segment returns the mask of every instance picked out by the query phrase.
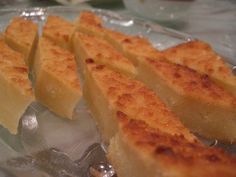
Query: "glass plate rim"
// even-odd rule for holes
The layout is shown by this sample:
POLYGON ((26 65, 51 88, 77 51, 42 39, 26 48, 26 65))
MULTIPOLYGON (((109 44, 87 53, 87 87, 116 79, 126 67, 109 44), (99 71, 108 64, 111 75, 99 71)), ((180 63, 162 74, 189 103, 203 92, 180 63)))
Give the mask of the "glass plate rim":
POLYGON ((17 13, 22 15, 22 13, 27 12, 25 13, 36 12, 42 12, 41 14, 39 13, 38 16, 46 13, 52 11, 70 11, 68 12, 75 11, 79 11, 77 12, 84 11, 90 11, 95 12, 101 15, 106 15, 106 16, 118 19, 133 20, 135 24, 138 24, 144 26, 148 28, 152 28, 153 31, 164 34, 169 35, 172 37, 187 41, 195 39, 197 39, 191 35, 187 33, 181 32, 177 30, 171 28, 165 27, 157 23, 150 21, 150 20, 135 16, 130 15, 122 14, 118 12, 114 12, 110 10, 85 6, 78 6, 74 7, 68 6, 62 6, 58 5, 60 6, 39 7, 21 8, 8 8, 0 9, 0 16, 4 13, 17 13))
MULTIPOLYGON (((34 13, 33 14, 32 16, 38 16, 47 15, 47 13, 54 12, 67 12, 65 11, 72 12, 91 11, 96 13, 99 15, 103 15, 108 17, 112 17, 114 19, 121 20, 129 20, 133 23, 137 25, 142 26, 148 29, 150 29, 154 32, 169 36, 170 37, 181 40, 184 42, 192 41, 193 40, 197 40, 198 38, 190 34, 183 32, 167 27, 164 26, 145 18, 138 17, 133 14, 122 14, 119 12, 114 12, 110 10, 85 6, 83 4, 80 6, 73 7, 69 6, 59 6, 37 7, 15 8, 6 8, 0 9, 0 16, 1 16, 7 13, 14 13, 23 16, 26 14, 34 13)), ((232 56, 228 56, 227 52, 219 52, 219 53, 228 64, 235 70, 236 66, 236 61, 232 60, 232 56)), ((214 43, 212 46, 214 49, 214 43)))

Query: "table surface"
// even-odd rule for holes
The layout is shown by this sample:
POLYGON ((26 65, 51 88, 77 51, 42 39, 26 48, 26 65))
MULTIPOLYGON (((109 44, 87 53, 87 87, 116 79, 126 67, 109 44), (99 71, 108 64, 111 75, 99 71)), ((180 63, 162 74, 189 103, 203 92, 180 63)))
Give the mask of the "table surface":
MULTIPOLYGON (((188 33, 198 38, 206 41, 213 45, 214 48, 220 53, 224 55, 224 57, 229 58, 229 61, 236 66, 236 0, 193 0, 191 6, 186 14, 186 17, 179 20, 165 20, 156 18, 155 20, 149 18, 150 21, 184 32, 188 33)), ((7 8, 17 8, 40 7, 55 6, 62 5, 57 2, 53 0, 0 0, 0 9, 7 8)), ((91 6, 97 8, 112 10, 112 11, 123 14, 127 14, 131 16, 137 16, 143 18, 147 18, 147 16, 140 16, 136 11, 143 9, 127 9, 121 0, 110 0, 109 3, 101 2, 103 3, 85 3, 77 4, 77 6, 91 6)), ((158 10, 162 8, 157 3, 155 7, 158 10)), ((149 3, 153 0, 147 0, 145 1, 139 1, 149 3)), ((172 1, 173 4, 178 1, 172 1)), ((148 12, 148 9, 142 11, 148 12)), ((129 0, 131 1, 135 2, 135 0, 129 0)), ((105 0, 98 0, 103 1, 105 0)))

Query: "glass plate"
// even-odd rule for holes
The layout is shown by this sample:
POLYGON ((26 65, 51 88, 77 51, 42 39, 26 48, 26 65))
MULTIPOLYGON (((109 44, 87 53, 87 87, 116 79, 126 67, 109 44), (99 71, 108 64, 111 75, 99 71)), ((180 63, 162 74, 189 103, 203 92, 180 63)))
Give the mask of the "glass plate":
MULTIPOLYGON (((76 120, 72 121, 61 119, 46 108, 37 102, 30 105, 26 112, 22 117, 19 132, 16 136, 10 134, 7 130, 0 126, 0 175, 11 176, 77 176, 86 177, 90 176, 88 167, 92 166, 100 170, 105 168, 110 174, 105 175, 108 177, 113 175, 113 170, 106 161, 105 157, 104 148, 101 144, 100 137, 95 124, 87 108, 84 100, 82 100, 75 110, 75 116, 76 120)), ((149 39, 156 48, 161 50, 193 39, 190 35, 186 34, 148 22, 142 20, 124 16, 108 11, 90 8, 56 7, 48 8, 16 9, 5 9, 0 11, 0 31, 4 31, 10 20, 15 16, 21 16, 34 21, 40 25, 40 30, 48 15, 58 15, 72 21, 78 17, 80 12, 84 10, 90 10, 102 17, 105 23, 104 25, 110 28, 129 34, 141 35, 149 39)), ((233 65, 233 60, 226 60, 233 65)), ((228 149, 232 151, 233 147, 228 149)), ((206 142, 211 144, 213 142, 206 142)))

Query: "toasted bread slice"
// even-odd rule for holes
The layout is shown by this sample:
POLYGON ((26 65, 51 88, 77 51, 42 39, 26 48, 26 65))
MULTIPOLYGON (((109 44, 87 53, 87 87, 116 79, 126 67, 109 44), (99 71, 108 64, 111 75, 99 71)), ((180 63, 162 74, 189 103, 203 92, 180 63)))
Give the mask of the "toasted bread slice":
POLYGON ((229 91, 236 95, 236 78, 233 74, 231 70, 226 64, 220 56, 212 49, 210 45, 202 41, 196 40, 194 41, 193 41, 181 44, 163 51, 164 56, 171 62, 187 66, 203 74, 207 74, 208 75, 215 81, 229 91))
POLYGON ((34 69, 36 78, 35 89, 35 93, 36 97, 41 103, 45 105, 51 110, 60 116, 70 119, 73 119, 73 113, 74 109, 79 101, 81 97, 81 92, 79 80, 77 73, 77 68, 74 55, 65 49, 61 48, 42 36, 39 40, 39 42, 34 63, 34 69))
POLYGON ((104 30, 105 34, 105 38, 114 46, 119 50, 123 52, 123 54, 137 65, 140 63, 138 57, 142 56, 143 57, 147 57, 159 59, 161 58, 169 61, 176 64, 180 64, 188 67, 193 69, 202 74, 206 74, 217 84, 221 86, 228 91, 236 95, 236 78, 233 74, 231 70, 224 61, 208 44, 201 41, 194 41, 178 45, 177 47, 172 48, 168 49, 163 52, 158 51, 146 40, 137 36, 131 36, 110 30, 104 30))
POLYGON ((207 147, 195 142, 190 142, 181 136, 175 135, 171 135, 149 125, 142 121, 133 120, 122 114, 118 114, 119 130, 118 134, 112 139, 108 151, 108 158, 117 172, 117 176, 128 177, 142 177, 146 176, 151 177, 211 177, 220 177, 224 176, 231 177, 235 177, 236 173, 235 169, 236 165, 236 158, 227 154, 220 149, 211 147, 207 147))
POLYGON ((84 33, 91 34, 98 37, 103 38, 113 45, 117 50, 123 52, 125 57, 129 58, 136 66, 138 64, 136 58, 137 57, 142 56, 146 56, 152 57, 157 56, 159 52, 154 48, 150 42, 146 39, 138 36, 134 36, 126 35, 120 32, 114 31, 103 27, 102 24, 102 19, 93 13, 91 12, 81 12, 80 17, 75 24, 76 24, 77 28, 76 29, 84 33))
POLYGON ((102 19, 94 14, 94 13, 88 11, 84 11, 82 12, 81 12, 79 17, 76 21, 75 23, 76 29, 77 31, 81 31, 82 32, 90 35, 94 35, 99 37, 103 37, 104 34, 103 31, 104 30, 102 26, 102 19))
POLYGON ((144 57, 160 57, 160 52, 152 46, 152 44, 146 39, 142 37, 138 36, 133 36, 124 34, 120 32, 114 31, 107 29, 105 30, 104 31, 104 38, 118 50, 120 51, 136 65, 140 64, 138 63, 140 62, 136 59, 141 56, 144 57))
POLYGON ((28 78, 28 68, 25 64, 24 60, 23 55, 11 49, 5 42, 2 36, 0 36, 0 98, 1 102, 0 107, 0 124, 9 130, 13 134, 17 134, 18 127, 19 121, 21 117, 30 103, 34 101, 34 96, 33 96, 31 84, 28 78))
POLYGON ((72 49, 71 43, 71 39, 73 35, 73 33, 75 29, 74 24, 68 21, 63 18, 58 16, 53 16, 51 15, 47 17, 47 20, 43 28, 43 37, 45 37, 51 40, 55 43, 63 48, 70 50, 72 49))
MULTIPOLYGON (((139 56, 145 57, 154 58, 158 59, 163 58, 173 63, 184 65, 193 69, 203 74, 207 74, 214 81, 228 91, 236 95, 236 77, 232 73, 230 68, 226 64, 223 60, 208 44, 201 41, 194 41, 178 45, 178 46, 168 49, 163 52, 161 52, 154 48, 151 43, 147 40, 141 37, 128 35, 118 32, 102 27, 102 21, 99 17, 94 14, 90 12, 88 16, 89 16, 89 20, 86 18, 80 18, 77 26, 82 26, 86 24, 86 28, 81 31, 91 33, 94 35, 102 37, 111 43, 117 50, 122 51, 124 55, 132 61, 135 65, 139 65, 139 56)), ((86 15, 81 12, 81 17, 86 15)))
POLYGON ((73 39, 73 44, 77 59, 78 60, 79 66, 83 66, 85 62, 86 59, 91 58, 97 63, 99 64, 103 64, 107 65, 113 69, 131 77, 135 77, 137 73, 135 68, 133 64, 112 46, 109 43, 102 39, 97 37, 85 34, 78 32, 76 32, 73 39))
POLYGON ((147 58, 143 58, 142 61, 138 68, 138 74, 137 78, 142 81, 155 91, 161 98, 177 115, 185 125, 195 132, 209 138, 230 142, 236 142, 236 97, 215 84, 211 81, 207 75, 202 75, 191 69, 181 65, 171 63, 165 60, 158 60, 147 58))
MULTIPOLYGON (((184 123, 193 130, 209 138, 216 138, 221 140, 230 142, 236 140, 236 124, 235 119, 236 115, 235 108, 235 97, 222 89, 212 82, 207 76, 203 76, 185 67, 169 63, 161 60, 166 59, 174 63, 179 63, 168 57, 163 55, 164 53, 158 51, 145 39, 124 34, 103 28, 103 30, 94 30, 94 33, 103 32, 103 37, 113 45, 117 50, 121 51, 124 55, 135 63, 138 67, 138 78, 156 91, 156 92, 170 108, 174 110, 184 123), (155 58, 157 64, 152 64, 149 59, 143 61, 144 58, 155 58), (159 70, 158 65, 162 66, 163 70, 159 70), (219 97, 215 100, 214 96, 219 97), (168 73, 171 77, 167 77, 168 73), (179 74, 181 78, 178 78, 179 74), (199 84, 195 84, 196 81, 199 84)), ((218 59, 214 58, 216 54, 208 49, 208 53, 212 52, 213 61, 207 62, 204 58, 201 68, 206 68, 210 64, 215 63, 216 70, 223 70, 216 75, 219 76, 221 72, 225 72, 221 78, 227 77, 229 81, 233 81, 234 77, 227 68, 223 61, 218 57, 219 61, 213 62, 218 59)), ((92 18, 98 18, 94 13, 92 18)), ((82 19, 79 23, 85 23, 82 19)), ((199 69, 196 64, 197 71, 199 72, 199 69)), ((185 63, 180 63, 189 66, 191 66, 185 63)), ((88 24, 91 26, 94 24, 90 23, 88 24)), ((192 55, 190 51, 188 55, 192 55)))
POLYGON ((8 45, 15 50, 23 54, 25 61, 25 62, 27 65, 31 65, 33 59, 36 46, 38 39, 38 25, 33 22, 34 21, 24 19, 23 17, 14 17, 9 25, 6 29, 5 34, 5 38, 8 45))
POLYGON ((128 78, 113 71, 102 65, 95 65, 92 60, 88 58, 87 65, 84 93, 85 97, 94 116, 97 120, 98 124, 103 136, 108 140, 118 131, 120 132, 112 139, 108 149, 108 157, 112 164, 115 168, 118 176, 130 177, 149 176, 155 176, 167 174, 170 176, 211 176, 234 176, 235 172, 232 170, 236 164, 236 159, 226 154, 221 150, 213 148, 207 148, 195 139, 193 135, 189 133, 187 129, 183 127, 176 117, 168 110, 156 95, 140 82, 128 78))
POLYGON ((164 104, 157 96, 142 83, 129 78, 114 71, 110 69, 104 65, 96 65, 92 59, 86 59, 86 70, 84 87, 83 91, 88 104, 91 111, 93 115, 97 121, 104 140, 105 142, 109 142, 109 140, 117 131, 117 124, 116 111, 119 110, 131 117, 135 117, 135 119, 144 121, 148 124, 159 129, 164 132, 174 135, 182 135, 191 142, 197 139, 181 124, 179 120, 164 104))

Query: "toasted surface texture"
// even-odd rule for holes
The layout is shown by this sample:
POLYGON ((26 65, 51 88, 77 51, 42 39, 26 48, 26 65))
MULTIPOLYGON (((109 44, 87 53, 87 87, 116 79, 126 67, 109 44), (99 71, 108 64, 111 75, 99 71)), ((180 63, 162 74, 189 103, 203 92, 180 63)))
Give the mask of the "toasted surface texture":
POLYGON ((148 58, 144 58, 142 64, 139 65, 137 78, 145 83, 157 93, 162 99, 178 116, 186 126, 206 137, 229 142, 234 142, 236 139, 236 97, 222 89, 210 80, 207 75, 202 75, 191 69, 181 65, 171 63, 164 60, 157 60, 148 58))
POLYGON ((57 16, 53 16, 51 15, 47 17, 47 20, 43 28, 43 36, 51 40, 55 43, 63 48, 70 50, 71 50, 71 39, 75 28, 73 23, 70 22, 61 17, 57 16))
POLYGON ((223 176, 232 177, 236 176, 236 171, 234 170, 236 166, 236 158, 227 154, 220 149, 212 147, 207 147, 197 142, 190 142, 182 136, 175 135, 171 135, 149 125, 144 122, 128 118, 126 115, 117 114, 119 122, 119 132, 111 141, 108 151, 108 157, 112 164, 116 170, 118 176, 127 177, 141 177, 145 176, 152 177, 200 177, 198 176, 205 177, 221 177, 223 176))
POLYGON ((65 117, 71 119, 73 118, 73 112, 76 105, 79 101, 81 96, 81 92, 79 79, 77 73, 77 68, 74 55, 68 51, 56 45, 44 37, 40 38, 34 63, 34 70, 36 78, 35 91, 36 98, 45 105, 51 110, 60 116, 65 117))
POLYGON ((114 31, 107 29, 105 30, 104 31, 104 38, 112 44, 118 50, 122 51, 124 55, 128 58, 136 65, 138 65, 139 64, 138 57, 160 57, 160 52, 152 46, 152 44, 146 39, 142 37, 138 36, 127 35, 120 32, 114 31))
POLYGON ((128 35, 118 32, 102 27, 102 23, 98 16, 94 14, 90 13, 90 19, 89 24, 84 17, 79 22, 81 25, 86 24, 87 26, 87 31, 92 31, 89 29, 92 29, 94 35, 101 36, 113 45, 117 50, 122 51, 124 55, 128 58, 137 66, 140 62, 140 57, 147 57, 159 59, 165 59, 173 63, 180 64, 186 66, 195 70, 200 73, 209 75, 210 79, 211 79, 228 91, 229 91, 235 95, 236 93, 236 77, 232 73, 231 69, 230 69, 219 55, 210 47, 210 45, 202 41, 197 41, 199 40, 189 42, 173 47, 161 52, 154 48, 149 41, 141 37, 128 35), (95 20, 98 23, 94 23, 95 20))
POLYGON ((34 100, 34 96, 33 96, 31 84, 28 78, 28 68, 25 64, 23 56, 19 53, 11 49, 5 42, 2 36, 0 36, 0 98, 1 102, 0 107, 0 124, 7 128, 11 133, 16 134, 20 118, 25 111, 29 104, 34 100))
POLYGON ((101 37, 103 36, 103 30, 104 30, 102 26, 102 19, 94 14, 94 13, 88 11, 85 11, 81 12, 79 17, 76 21, 75 23, 76 27, 76 30, 78 30, 84 33, 91 35, 93 35, 101 37))
POLYGON ((96 64, 92 58, 86 59, 85 76, 85 83, 84 94, 93 115, 97 121, 104 140, 108 142, 112 136, 108 150, 108 156, 116 170, 118 176, 127 177, 144 177, 142 176, 155 177, 192 177, 227 176, 231 177, 236 176, 234 169, 236 166, 236 161, 235 157, 231 156, 216 148, 210 148, 203 145, 182 125, 178 119, 162 102, 160 98, 177 113, 184 124, 207 137, 214 138, 230 142, 235 141, 236 130, 235 113, 236 100, 233 95, 216 85, 205 75, 201 75, 198 72, 184 66, 174 64, 164 59, 163 53, 158 51, 145 39, 138 37, 126 35, 103 28, 102 27, 101 19, 94 14, 90 14, 90 20, 86 22, 82 17, 78 22, 80 26, 87 26, 80 31, 105 39, 113 45, 116 49, 120 51, 138 67, 138 78, 152 88, 160 97, 158 97, 142 83, 125 77, 111 70, 107 66, 96 64))
POLYGON ((78 32, 76 32, 74 36, 73 42, 74 50, 76 54, 78 60, 82 60, 77 63, 80 63, 80 67, 82 64, 83 66, 86 59, 91 58, 97 63, 100 64, 104 64, 110 67, 115 70, 131 77, 135 77, 136 73, 136 71, 135 66, 112 46, 109 43, 102 39, 97 37, 85 34, 78 32))
POLYGON ((109 29, 102 26, 102 19, 95 14, 90 12, 82 12, 79 19, 77 20, 76 24, 79 31, 97 36, 106 40, 111 44, 119 51, 120 51, 124 52, 124 56, 128 57, 135 65, 138 64, 136 58, 136 57, 143 56, 151 56, 153 57, 157 55, 159 56, 159 51, 156 50, 147 39, 137 36, 126 35, 120 32, 114 31, 109 29))
POLYGON ((122 75, 111 70, 103 65, 96 65, 92 59, 87 60, 87 67, 85 77, 85 85, 84 94, 87 101, 94 116, 97 120, 100 129, 107 142, 117 131, 117 126, 116 111, 120 110, 131 117, 135 117, 135 119, 145 121, 146 123, 158 128, 162 131, 174 135, 181 135, 185 137, 190 141, 196 141, 195 137, 182 125, 178 119, 164 104, 157 96, 142 83, 128 78, 122 75))
POLYGON ((38 28, 37 24, 36 24, 30 20, 27 20, 22 17, 14 17, 9 25, 6 29, 5 34, 5 38, 8 45, 15 50, 23 54, 25 61, 26 64, 28 65, 32 64, 32 62, 34 55, 35 50, 38 38, 38 28))
MULTIPOLYGON (((235 85, 235 76, 232 75, 230 70, 219 56, 211 49, 209 45, 199 41, 193 41, 189 43, 180 45, 173 49, 169 49, 165 52, 158 51, 145 39, 135 36, 131 36, 104 28, 101 32, 100 28, 94 28, 93 32, 94 34, 103 33, 103 37, 113 45, 116 49, 120 51, 137 66, 137 70, 138 74, 137 78, 146 84, 155 91, 172 110, 178 115, 185 125, 189 127, 193 130, 209 138, 216 138, 224 141, 231 142, 236 141, 236 110, 236 99, 233 95, 221 88, 222 84, 213 83, 211 80, 213 76, 219 80, 235 85), (185 67, 178 64, 186 65, 185 67), (187 58, 180 58, 184 56, 187 58), (193 69, 186 68, 188 67, 193 69)), ((95 19, 100 18, 93 14, 89 17, 95 19)), ((82 24, 86 22, 81 19, 78 23, 82 24)), ((86 24, 92 26, 93 24, 90 19, 91 23, 86 24)))
POLYGON ((197 41, 193 41, 181 44, 175 47, 170 48, 164 51, 163 52, 164 56, 170 61, 176 63, 187 66, 201 73, 206 74, 211 78, 222 86, 227 90, 231 92, 236 95, 236 78, 233 74, 231 70, 226 64, 220 56, 212 49, 210 45, 202 41, 195 40, 197 41))

